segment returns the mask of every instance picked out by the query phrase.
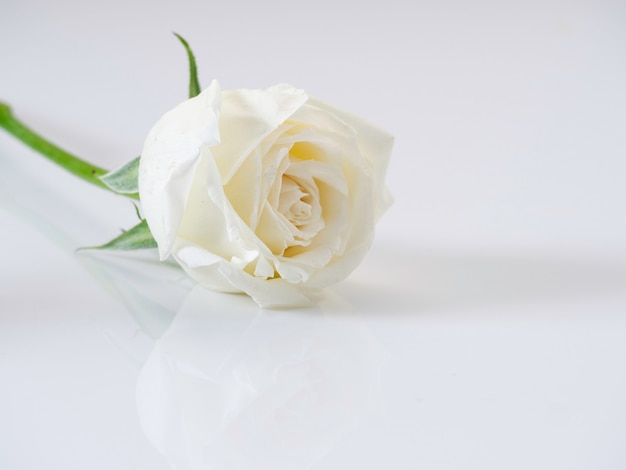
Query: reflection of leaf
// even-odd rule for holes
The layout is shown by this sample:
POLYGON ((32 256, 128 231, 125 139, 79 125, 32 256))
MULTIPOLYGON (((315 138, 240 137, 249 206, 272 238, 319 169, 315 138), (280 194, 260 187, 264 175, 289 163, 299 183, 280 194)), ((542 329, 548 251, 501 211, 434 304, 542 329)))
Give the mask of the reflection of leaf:
POLYGON ((120 235, 107 243, 100 246, 86 248, 90 249, 122 250, 124 251, 156 248, 157 244, 152 235, 145 219, 142 219, 140 223, 120 235))
MULTIPOLYGON (((159 261, 156 253, 147 251, 137 251, 121 254, 110 251, 85 250, 80 252, 77 258, 81 264, 105 291, 124 305, 140 329, 151 338, 158 338, 168 328, 181 304, 194 284, 184 273, 177 264, 159 261)), ((116 344, 123 350, 133 350, 134 346, 120 328, 121 322, 108 312, 99 320, 116 344)), ((128 356, 138 356, 133 351, 128 356)))
POLYGON ((100 177, 100 180, 109 188, 115 192, 122 194, 134 194, 138 193, 138 173, 140 157, 135 158, 117 170, 111 171, 100 177))

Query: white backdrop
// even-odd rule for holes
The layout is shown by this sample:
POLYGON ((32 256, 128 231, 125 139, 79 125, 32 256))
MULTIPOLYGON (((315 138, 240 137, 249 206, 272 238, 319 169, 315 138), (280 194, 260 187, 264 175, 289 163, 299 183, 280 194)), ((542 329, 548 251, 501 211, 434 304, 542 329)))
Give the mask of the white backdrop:
POLYGON ((193 453, 213 449, 216 460, 254 455, 258 465, 237 462, 223 467, 249 470, 324 469, 585 469, 621 470, 626 467, 626 363, 626 17, 626 3, 617 0, 477 1, 298 1, 0 0, 0 100, 10 103, 18 117, 65 148, 105 168, 116 168, 138 154, 148 130, 163 113, 187 97, 187 58, 173 31, 185 36, 195 51, 203 86, 217 77, 224 88, 263 88, 283 81, 365 117, 396 135, 396 144, 386 180, 396 202, 381 220, 372 252, 349 279, 330 290, 326 304, 313 312, 261 312, 238 297, 221 297, 187 286, 178 271, 125 257, 85 258, 73 252, 78 247, 102 243, 137 221, 128 202, 75 180, 0 131, 0 469, 170 470, 211 468, 187 463, 193 453), (255 429, 268 415, 274 428, 255 429), (220 420, 241 425, 213 429, 220 420), (370 399, 381 407, 371 414, 370 399))

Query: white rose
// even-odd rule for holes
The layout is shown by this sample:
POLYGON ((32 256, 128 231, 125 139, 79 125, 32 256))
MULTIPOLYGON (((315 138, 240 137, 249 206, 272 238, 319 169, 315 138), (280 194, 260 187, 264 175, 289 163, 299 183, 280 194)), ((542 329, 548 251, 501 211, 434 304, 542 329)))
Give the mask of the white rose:
POLYGON ((215 80, 203 93, 182 103, 164 115, 151 130, 144 145, 139 170, 139 191, 144 213, 162 259, 172 255, 192 278, 211 289, 249 294, 261 307, 306 305, 315 300, 320 289, 345 278, 360 262, 372 242, 374 224, 391 200, 384 186, 384 177, 393 142, 392 136, 357 117, 309 97, 303 91, 282 84, 265 90, 222 90, 215 80))

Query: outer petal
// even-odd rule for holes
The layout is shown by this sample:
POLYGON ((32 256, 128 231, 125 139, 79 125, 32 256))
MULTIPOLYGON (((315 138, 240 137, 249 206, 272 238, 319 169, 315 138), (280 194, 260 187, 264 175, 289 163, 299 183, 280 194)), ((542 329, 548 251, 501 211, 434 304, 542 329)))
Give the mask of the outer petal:
POLYGON ((316 107, 326 110, 330 112, 343 121, 355 130, 357 135, 359 146, 361 150, 372 166, 373 171, 375 198, 375 218, 378 220, 394 200, 385 186, 385 179, 388 165, 394 141, 394 137, 390 134, 382 129, 358 116, 329 104, 315 98, 311 98, 308 103, 316 107))
POLYGON ((234 262, 223 258, 192 244, 179 240, 176 245, 176 259, 189 275, 201 284, 213 290, 232 293, 243 292, 251 297, 261 308, 292 307, 308 306, 315 303, 320 294, 320 289, 308 287, 303 284, 292 284, 281 278, 267 280, 250 275, 234 262))
POLYGON ((285 280, 280 278, 265 280, 254 277, 238 268, 231 263, 221 263, 219 269, 223 276, 235 287, 246 293, 262 308, 277 308, 310 306, 316 302, 320 296, 320 289, 312 288, 303 284, 292 284, 285 280))
POLYGON ((213 81, 211 85, 199 95, 182 103, 164 115, 150 131, 144 145, 139 168, 139 192, 143 210, 153 236, 157 242, 161 259, 165 259, 170 254, 183 214, 187 198, 200 157, 202 147, 215 145, 220 142, 220 137, 218 124, 220 104, 220 88, 217 81, 213 81))

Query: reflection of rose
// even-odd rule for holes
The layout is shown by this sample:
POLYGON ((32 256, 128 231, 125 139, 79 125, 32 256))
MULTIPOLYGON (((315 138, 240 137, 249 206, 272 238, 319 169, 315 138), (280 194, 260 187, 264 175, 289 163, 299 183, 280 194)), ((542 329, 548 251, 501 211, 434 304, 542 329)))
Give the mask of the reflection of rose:
POLYGON ((345 278, 360 262, 371 242, 375 220, 388 207, 389 199, 384 187, 384 178, 393 140, 391 136, 361 119, 320 102, 287 85, 279 85, 266 90, 241 90, 221 91, 216 81, 208 89, 165 114, 148 135, 142 154, 139 172, 139 191, 146 218, 163 259, 171 254, 193 278, 212 289, 248 293, 262 306, 294 305, 310 303, 320 289, 345 278))
POLYGON ((169 329, 159 341, 143 369, 138 384, 138 409, 146 435, 176 470, 207 469, 305 469, 323 455, 371 410, 381 356, 377 346, 353 320, 316 315, 296 316, 291 313, 256 313, 243 298, 234 297, 227 313, 206 313, 208 292, 196 289, 169 329))

